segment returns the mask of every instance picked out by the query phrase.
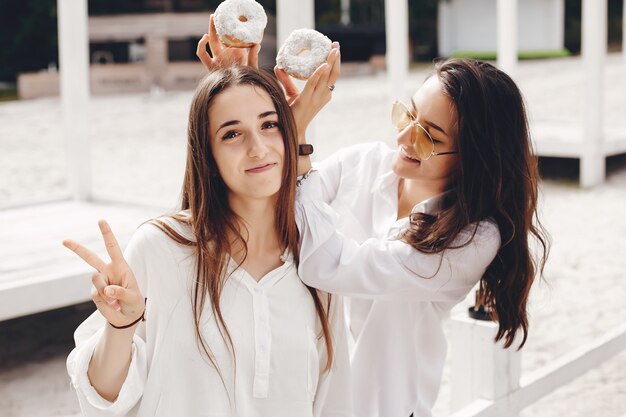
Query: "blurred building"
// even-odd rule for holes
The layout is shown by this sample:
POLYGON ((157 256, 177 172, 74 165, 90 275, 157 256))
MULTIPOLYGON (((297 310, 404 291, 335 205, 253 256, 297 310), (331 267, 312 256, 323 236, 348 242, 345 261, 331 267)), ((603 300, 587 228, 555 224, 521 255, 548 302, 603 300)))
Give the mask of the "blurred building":
MULTIPOLYGON (((152 89, 174 90, 193 89, 205 71, 195 56, 197 41, 207 30, 209 13, 206 7, 215 7, 205 0, 139 0, 135 2, 112 2, 89 0, 90 15, 88 23, 89 38, 91 94, 100 94, 148 91, 152 89)), ((460 52, 495 53, 497 47, 496 24, 496 0, 447 0, 438 2, 429 9, 417 8, 418 2, 410 9, 409 60, 419 59, 430 60, 437 56, 450 56, 460 52)), ((342 44, 342 58, 345 73, 368 73, 385 67, 386 40, 383 5, 370 0, 366 8, 364 2, 357 4, 368 12, 365 17, 350 19, 349 7, 342 11, 341 24, 336 16, 323 19, 317 28, 342 44)), ((518 42, 520 51, 560 51, 564 47, 565 17, 565 0, 519 0, 518 5, 518 42)), ((19 97, 24 98, 59 95, 59 75, 53 64, 49 70, 19 74, 17 79, 19 97)), ((267 69, 273 67, 276 54, 276 20, 270 9, 259 64, 267 69)))
MULTIPOLYGON (((496 23, 497 7, 497 0, 448 0, 439 2, 438 19, 438 32, 439 56, 450 56, 461 51, 481 52, 486 53, 495 52, 497 48, 496 23)), ((564 49, 564 38, 565 0, 520 0, 518 4, 518 50, 523 51, 557 51, 564 49)))
MULTIPOLYGON (((193 90, 206 72, 196 56, 197 43, 201 36, 208 31, 208 12, 200 13, 165 13, 99 16, 88 17, 90 64, 90 85, 92 94, 104 94, 145 92, 155 88, 166 90, 193 90)), ((46 96, 54 96, 59 94, 59 73, 52 68, 44 72, 23 73, 18 75, 18 90, 20 98, 32 98, 46 96)), ((268 25, 265 31, 260 59, 260 67, 273 67, 276 54, 276 24, 274 16, 268 14, 268 25)))

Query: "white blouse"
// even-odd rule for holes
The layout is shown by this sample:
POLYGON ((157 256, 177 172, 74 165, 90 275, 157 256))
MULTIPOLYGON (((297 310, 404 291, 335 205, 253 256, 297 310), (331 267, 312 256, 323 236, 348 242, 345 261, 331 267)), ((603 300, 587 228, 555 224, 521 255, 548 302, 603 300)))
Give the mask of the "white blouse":
MULTIPOLYGON (((332 371, 323 373, 327 358, 324 338, 320 337, 321 327, 310 292, 300 280, 292 256, 283 256, 284 264, 257 281, 231 260, 227 270, 233 274, 226 280, 221 299, 222 312, 236 351, 234 357, 220 335, 208 299, 202 319, 202 333, 218 363, 225 382, 202 353, 196 341, 191 301, 191 289, 195 274, 195 258, 192 249, 178 245, 153 225, 144 224, 137 230, 125 251, 125 257, 133 270, 143 294, 148 298, 145 322, 140 324, 134 337, 130 369, 117 399, 112 403, 102 398, 91 385, 87 376, 88 365, 106 322, 97 310, 75 332, 76 347, 68 357, 67 367, 84 415, 88 416, 195 417, 240 416, 244 417, 351 416, 349 364, 340 297, 332 297, 331 320, 335 359, 332 371)), ((176 222, 168 220, 177 231, 187 237, 191 236, 191 231, 176 222)))
MULTIPOLYGON (((425 254, 397 239, 398 233, 408 226, 408 218, 397 220, 398 178, 391 170, 391 162, 395 151, 380 143, 360 145, 344 149, 316 166, 317 172, 313 172, 298 189, 297 206, 297 220, 302 239, 299 272, 301 279, 309 285, 334 294, 345 295, 351 350, 354 410, 357 417, 407 417, 412 413, 417 417, 429 417, 438 392, 446 353, 446 343, 441 323, 455 304, 462 300, 479 280, 499 249, 500 237, 497 226, 489 221, 481 221, 471 243, 459 249, 449 249, 440 254, 425 254)), ((440 210, 444 195, 439 195, 414 206, 413 212, 435 213, 440 210)), ((473 226, 469 226, 458 238, 458 243, 469 241, 473 226)))

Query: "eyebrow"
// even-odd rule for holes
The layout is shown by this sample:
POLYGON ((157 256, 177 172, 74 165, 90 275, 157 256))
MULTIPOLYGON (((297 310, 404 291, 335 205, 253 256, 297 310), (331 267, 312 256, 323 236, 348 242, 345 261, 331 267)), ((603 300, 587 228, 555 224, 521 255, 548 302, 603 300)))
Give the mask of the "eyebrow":
MULTIPOLYGON (((424 122, 434 129, 439 131, 445 135, 448 136, 448 135, 443 128, 432 122, 427 120, 424 122)), ((411 103, 413 107, 413 110, 416 111, 417 107, 412 97, 411 99, 411 103)))
MULTIPOLYGON (((241 123, 239 120, 231 120, 221 124, 216 130, 215 133, 217 134, 218 131, 223 128, 241 123)), ((262 119, 269 116, 278 113, 274 110, 270 110, 272 111, 267 111, 262 113, 258 115, 258 119, 262 119)))

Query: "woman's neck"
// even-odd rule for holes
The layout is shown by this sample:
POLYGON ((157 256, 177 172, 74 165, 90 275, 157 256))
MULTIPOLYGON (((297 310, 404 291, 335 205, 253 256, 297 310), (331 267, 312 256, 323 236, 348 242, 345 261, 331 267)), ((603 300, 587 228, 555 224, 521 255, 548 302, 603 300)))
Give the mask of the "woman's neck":
POLYGON ((230 198, 230 208, 239 218, 241 235, 247 245, 247 253, 245 253, 243 243, 231 235, 231 257, 257 280, 271 270, 279 266, 281 262, 280 258, 283 248, 277 233, 275 225, 276 202, 275 198, 267 199, 252 199, 230 198))
POLYGON ((412 179, 407 179, 401 178, 398 185, 398 208, 397 219, 400 219, 409 216, 414 206, 421 202, 444 192, 447 186, 447 181, 423 181, 412 179))

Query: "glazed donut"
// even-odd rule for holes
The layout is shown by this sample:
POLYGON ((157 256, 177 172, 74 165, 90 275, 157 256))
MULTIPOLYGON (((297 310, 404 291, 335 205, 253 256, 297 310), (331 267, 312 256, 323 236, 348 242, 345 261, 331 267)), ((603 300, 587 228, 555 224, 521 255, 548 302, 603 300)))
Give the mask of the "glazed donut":
POLYGON ((226 46, 242 48, 246 48, 261 42, 263 36, 263 32, 267 24, 267 17, 263 8, 260 4, 253 0, 227 0, 219 4, 214 13, 214 22, 216 30, 221 42, 226 46))
POLYGON ((295 78, 302 80, 308 79, 319 66, 325 62, 331 49, 332 44, 331 40, 320 32, 310 29, 299 29, 292 32, 279 50, 276 61, 279 68, 283 69, 290 75, 295 78))

